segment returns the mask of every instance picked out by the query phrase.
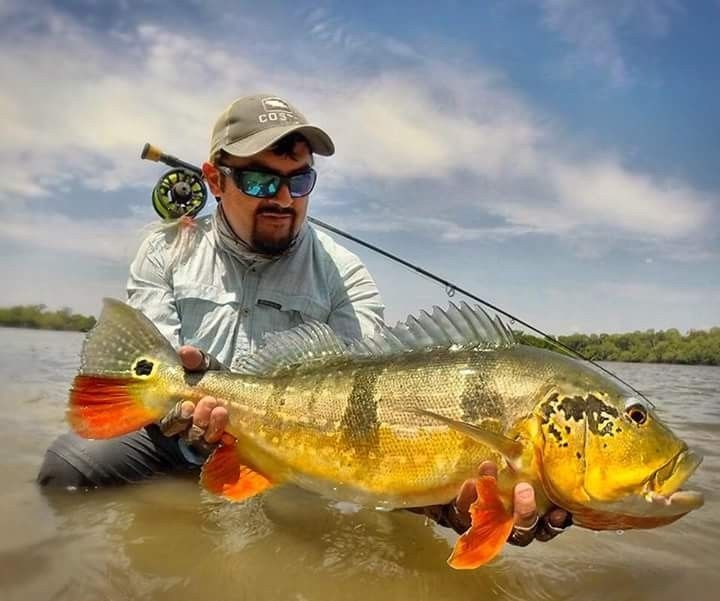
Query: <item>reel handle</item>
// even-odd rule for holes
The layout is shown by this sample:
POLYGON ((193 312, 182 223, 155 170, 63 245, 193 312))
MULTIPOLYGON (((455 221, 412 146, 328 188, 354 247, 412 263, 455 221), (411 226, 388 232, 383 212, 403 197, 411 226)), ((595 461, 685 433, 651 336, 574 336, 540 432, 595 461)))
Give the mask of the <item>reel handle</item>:
POLYGON ((163 153, 161 149, 149 143, 146 143, 141 152, 141 159, 144 159, 156 162, 161 162, 171 167, 182 168, 193 172, 202 178, 203 176, 201 168, 171 155, 163 153))

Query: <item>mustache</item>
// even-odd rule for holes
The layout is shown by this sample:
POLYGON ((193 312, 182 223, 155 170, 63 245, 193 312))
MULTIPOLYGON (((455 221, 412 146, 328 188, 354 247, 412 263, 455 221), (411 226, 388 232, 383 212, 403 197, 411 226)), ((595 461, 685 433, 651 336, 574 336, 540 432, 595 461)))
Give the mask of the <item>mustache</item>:
POLYGON ((264 207, 258 209, 255 214, 258 215, 266 214, 279 215, 288 215, 295 216, 296 212, 292 207, 264 207))

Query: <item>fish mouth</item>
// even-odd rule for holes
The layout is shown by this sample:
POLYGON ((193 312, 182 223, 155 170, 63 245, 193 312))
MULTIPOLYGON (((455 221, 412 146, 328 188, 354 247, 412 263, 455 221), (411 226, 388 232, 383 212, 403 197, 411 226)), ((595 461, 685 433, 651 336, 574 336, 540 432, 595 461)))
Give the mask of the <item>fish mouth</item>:
POLYGON ((643 491, 646 501, 653 504, 685 511, 690 511, 703 505, 704 501, 703 495, 700 491, 680 490, 680 488, 696 470, 704 458, 686 447, 652 475, 646 483, 643 491))

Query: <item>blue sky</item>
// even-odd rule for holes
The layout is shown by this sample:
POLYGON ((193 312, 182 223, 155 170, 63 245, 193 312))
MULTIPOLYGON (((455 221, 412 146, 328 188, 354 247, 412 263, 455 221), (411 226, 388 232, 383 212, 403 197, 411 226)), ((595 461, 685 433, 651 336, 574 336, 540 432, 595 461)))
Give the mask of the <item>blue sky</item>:
MULTIPOLYGON (((720 79, 720 2, 657 0, 517 0, 478 2, 326 2, 313 3, 192 1, 176 2, 122 1, 24 2, 0 0, 0 201, 4 212, 0 230, 0 305, 35 302, 97 314, 102 296, 122 297, 127 267, 147 224, 155 220, 149 194, 162 169, 138 158, 146 140, 194 163, 206 158, 210 126, 219 112, 238 95, 266 92, 286 96, 335 139, 338 154, 318 161, 320 179, 311 201, 312 214, 434 271, 544 329, 557 333, 720 326, 720 79)), ((379 283, 392 320, 448 299, 439 287, 348 243, 366 262, 379 283)))

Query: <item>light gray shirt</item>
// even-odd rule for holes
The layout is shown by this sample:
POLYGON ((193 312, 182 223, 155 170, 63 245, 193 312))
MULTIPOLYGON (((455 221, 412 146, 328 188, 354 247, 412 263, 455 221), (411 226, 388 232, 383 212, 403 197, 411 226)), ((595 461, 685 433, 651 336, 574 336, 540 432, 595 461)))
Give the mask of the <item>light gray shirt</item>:
POLYGON ((143 242, 131 266, 127 287, 129 304, 143 312, 175 347, 186 344, 201 348, 232 369, 237 367, 241 359, 261 347, 265 333, 286 330, 305 322, 316 321, 327 323, 339 337, 349 340, 372 334, 382 322, 384 307, 376 284, 358 257, 324 234, 305 223, 291 251, 272 259, 259 260, 251 256, 243 262, 225 250, 219 241, 211 216, 197 219, 188 252, 180 253, 177 249, 178 227, 151 233, 143 242))

